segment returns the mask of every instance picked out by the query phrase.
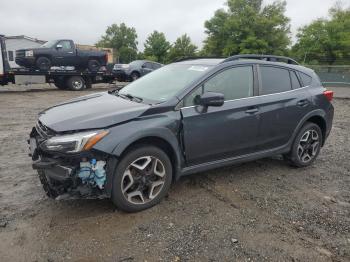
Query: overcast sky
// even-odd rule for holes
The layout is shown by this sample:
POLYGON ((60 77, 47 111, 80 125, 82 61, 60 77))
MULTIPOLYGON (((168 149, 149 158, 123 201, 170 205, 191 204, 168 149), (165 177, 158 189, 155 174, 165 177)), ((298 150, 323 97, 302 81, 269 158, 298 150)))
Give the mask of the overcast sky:
MULTIPOLYGON (((0 0, 1 5, 0 12, 0 33, 7 35, 25 35, 45 40, 50 40, 60 38, 70 38, 81 44, 94 44, 105 31, 107 26, 111 24, 124 22, 129 26, 135 27, 138 34, 139 49, 143 49, 143 44, 148 34, 155 30, 164 32, 169 41, 173 42, 180 35, 187 33, 199 47, 205 37, 204 30, 204 21, 212 17, 216 9, 224 7, 225 0, 96 0, 0 0)), ((297 28, 319 17, 327 17, 328 9, 335 4, 336 0, 287 0, 287 10, 286 15, 291 18, 292 31, 294 36, 297 28)), ((265 3, 270 3, 274 0, 265 0, 265 3)), ((349 0, 343 0, 343 3, 349 3, 349 0)))

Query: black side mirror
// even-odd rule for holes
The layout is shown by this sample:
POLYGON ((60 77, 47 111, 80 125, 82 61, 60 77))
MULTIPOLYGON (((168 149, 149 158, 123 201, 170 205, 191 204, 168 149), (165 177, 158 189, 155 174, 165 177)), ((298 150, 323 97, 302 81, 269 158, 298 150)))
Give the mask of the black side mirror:
POLYGON ((62 49, 64 47, 60 44, 57 44, 56 47, 56 49, 62 49))
POLYGON ((221 93, 210 92, 206 92, 199 97, 199 104, 205 107, 213 106, 214 107, 219 107, 223 105, 224 103, 224 95, 221 93))

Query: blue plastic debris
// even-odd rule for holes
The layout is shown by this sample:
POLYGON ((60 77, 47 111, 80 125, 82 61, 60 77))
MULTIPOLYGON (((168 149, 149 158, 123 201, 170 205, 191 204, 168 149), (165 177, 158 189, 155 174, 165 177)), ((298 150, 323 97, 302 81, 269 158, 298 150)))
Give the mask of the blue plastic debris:
POLYGON ((98 188, 103 189, 106 179, 106 173, 105 168, 106 162, 104 161, 98 161, 95 159, 93 159, 89 162, 81 162, 80 164, 80 168, 78 172, 78 177, 81 178, 82 182, 85 184, 89 184, 93 186, 97 186, 98 188))

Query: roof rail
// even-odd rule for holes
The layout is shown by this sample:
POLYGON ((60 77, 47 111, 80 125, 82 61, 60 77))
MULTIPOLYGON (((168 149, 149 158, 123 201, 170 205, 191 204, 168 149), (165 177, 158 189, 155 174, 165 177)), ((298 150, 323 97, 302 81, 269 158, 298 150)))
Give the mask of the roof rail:
POLYGON ((207 56, 206 56, 202 56, 198 57, 186 57, 178 58, 180 59, 173 61, 176 62, 180 62, 190 60, 205 59, 224 59, 224 57, 207 56))
POLYGON ((263 60, 273 62, 285 62, 288 64, 300 65, 299 64, 299 63, 291 58, 283 56, 267 55, 246 54, 245 54, 241 55, 236 55, 229 57, 222 62, 222 63, 232 61, 243 59, 250 59, 263 60))

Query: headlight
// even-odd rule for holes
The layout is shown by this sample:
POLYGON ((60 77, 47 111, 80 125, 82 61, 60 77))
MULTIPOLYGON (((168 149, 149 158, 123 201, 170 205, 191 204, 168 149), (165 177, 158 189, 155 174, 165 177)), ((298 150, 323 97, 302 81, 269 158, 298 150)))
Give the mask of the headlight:
POLYGON ((49 151, 53 151, 67 153, 75 153, 83 151, 89 150, 98 142, 110 132, 103 130, 98 130, 96 131, 85 132, 68 135, 56 136, 51 138, 44 142, 41 146, 43 150, 49 151))
POLYGON ((29 51, 25 51, 25 56, 28 57, 32 57, 33 55, 33 50, 27 50, 29 51))
POLYGON ((123 64, 122 67, 124 69, 128 69, 129 67, 129 65, 127 64, 123 64))

